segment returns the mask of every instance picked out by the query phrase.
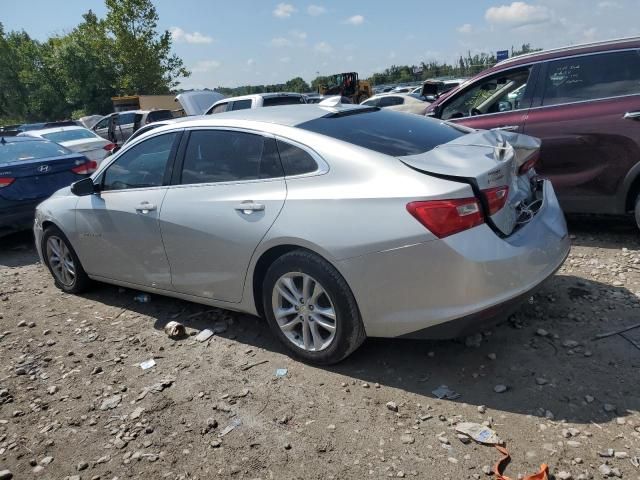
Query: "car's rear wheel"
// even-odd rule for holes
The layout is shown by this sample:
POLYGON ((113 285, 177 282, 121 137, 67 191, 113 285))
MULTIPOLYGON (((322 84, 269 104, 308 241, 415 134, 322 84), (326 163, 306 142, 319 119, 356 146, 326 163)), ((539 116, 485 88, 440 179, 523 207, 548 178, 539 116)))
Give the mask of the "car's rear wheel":
POLYGON ((345 280, 335 268, 319 256, 305 250, 297 250, 288 253, 277 259, 268 269, 263 284, 263 308, 271 328, 288 349, 297 357, 309 362, 319 364, 329 364, 338 362, 354 351, 365 340, 365 332, 354 296, 345 280))
POLYGON ((634 210, 634 215, 636 223, 639 229, 640 229, 640 193, 636 198, 634 210))
POLYGON ((63 232, 58 228, 54 226, 49 226, 44 232, 42 240, 42 251, 45 262, 53 277, 57 287, 66 292, 76 294, 86 290, 90 284, 90 280, 86 274, 75 252, 63 232))

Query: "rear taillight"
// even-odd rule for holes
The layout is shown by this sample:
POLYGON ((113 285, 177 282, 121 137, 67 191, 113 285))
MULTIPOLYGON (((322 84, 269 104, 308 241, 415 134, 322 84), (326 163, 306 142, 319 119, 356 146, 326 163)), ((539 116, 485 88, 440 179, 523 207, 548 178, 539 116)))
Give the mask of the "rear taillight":
POLYGON ((97 168, 97 161, 89 160, 71 169, 74 173, 82 175, 87 175, 91 174, 95 172, 97 168))
POLYGON ((523 164, 520 167, 518 172, 520 176, 526 173, 533 168, 534 168, 537 163, 539 159, 539 153, 534 153, 532 157, 523 164))
POLYGON ((15 178, 6 177, 2 177, 1 179, 0 177, 0 188, 6 187, 12 184, 15 180, 15 178))
POLYGON ((103 148, 104 150, 109 151, 113 150, 116 146, 116 144, 112 143, 107 143, 103 148))
POLYGON ((464 199, 438 200, 430 201, 418 201, 407 204, 407 210, 412 215, 421 223, 435 235, 440 239, 471 228, 484 223, 484 219, 480 205, 476 198, 466 198, 464 199))
POLYGON ((482 191, 487 201, 489 209, 489 215, 493 215, 504 207, 507 200, 509 189, 507 185, 499 187, 488 189, 482 191))

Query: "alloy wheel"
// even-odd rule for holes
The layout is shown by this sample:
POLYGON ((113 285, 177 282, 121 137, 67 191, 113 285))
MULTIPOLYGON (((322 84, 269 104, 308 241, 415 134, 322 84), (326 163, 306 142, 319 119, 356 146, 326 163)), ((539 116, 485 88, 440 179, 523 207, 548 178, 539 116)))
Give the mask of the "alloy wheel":
POLYGON ((290 272, 281 276, 275 284, 272 295, 272 306, 275 319, 285 337, 299 348, 308 351, 316 352, 324 350, 330 346, 336 335, 336 312, 333 304, 328 294, 322 285, 310 275, 300 272, 290 272))
POLYGON ((56 236, 50 236, 47 240, 46 247, 47 257, 49 265, 57 280, 67 287, 72 286, 75 281, 76 275, 76 270, 73 258, 69 249, 63 240, 56 236))

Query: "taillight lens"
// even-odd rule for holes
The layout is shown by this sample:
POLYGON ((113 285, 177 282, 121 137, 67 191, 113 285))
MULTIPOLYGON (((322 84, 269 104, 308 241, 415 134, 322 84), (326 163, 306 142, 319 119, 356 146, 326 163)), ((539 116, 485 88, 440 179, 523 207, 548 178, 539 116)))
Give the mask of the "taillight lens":
POLYGON ((489 215, 493 215, 504 207, 507 200, 509 190, 508 186, 501 186, 503 187, 498 187, 484 190, 482 191, 487 201, 489 209, 489 215))
POLYGON ((109 151, 110 151, 116 147, 116 144, 112 143, 107 143, 103 148, 104 150, 109 151))
POLYGON ((97 161, 89 160, 71 169, 74 173, 82 175, 87 175, 91 174, 95 172, 97 168, 97 161))
POLYGON ((520 167, 518 172, 520 176, 526 173, 533 168, 534 168, 537 163, 539 159, 539 153, 535 153, 534 155, 523 164, 520 167))
POLYGON ((1 179, 0 177, 0 188, 6 187, 12 184, 15 180, 15 178, 6 177, 2 177, 1 179))
POLYGON ((480 204, 476 198, 466 198, 464 199, 438 200, 430 201, 418 201, 407 204, 407 210, 412 215, 421 223, 435 235, 440 239, 471 228, 484 223, 484 220, 480 204))

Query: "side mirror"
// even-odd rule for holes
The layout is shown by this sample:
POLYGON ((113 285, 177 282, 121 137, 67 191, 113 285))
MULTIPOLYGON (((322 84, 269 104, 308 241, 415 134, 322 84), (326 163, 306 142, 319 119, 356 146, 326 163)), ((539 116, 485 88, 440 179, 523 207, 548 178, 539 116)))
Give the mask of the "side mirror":
POLYGON ((93 183, 93 179, 89 177, 83 179, 73 183, 71 186, 71 191, 74 195, 79 196, 85 196, 90 195, 99 191, 99 187, 93 183))

